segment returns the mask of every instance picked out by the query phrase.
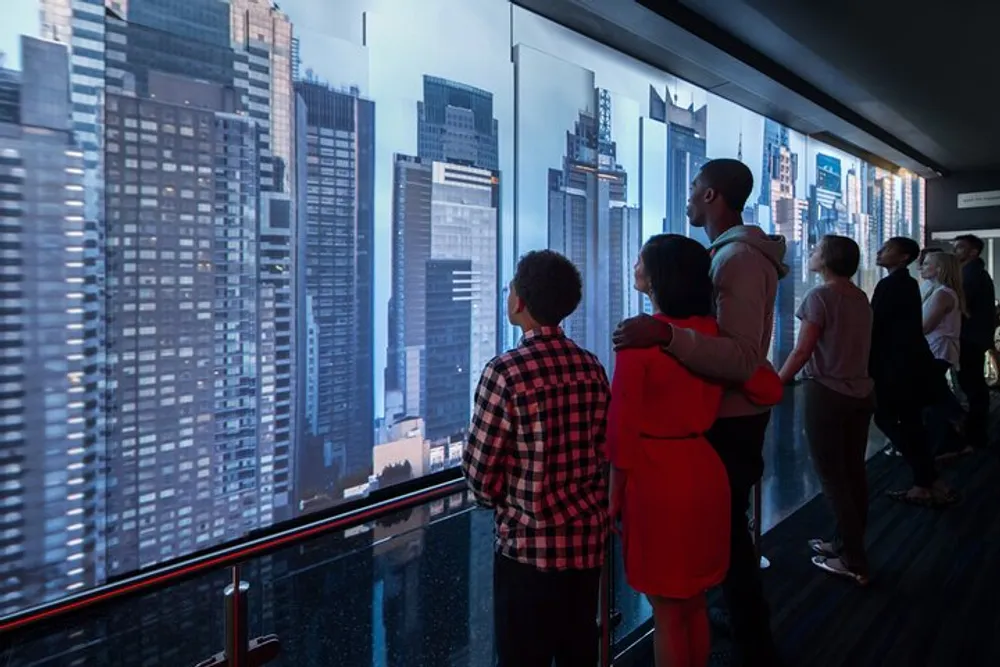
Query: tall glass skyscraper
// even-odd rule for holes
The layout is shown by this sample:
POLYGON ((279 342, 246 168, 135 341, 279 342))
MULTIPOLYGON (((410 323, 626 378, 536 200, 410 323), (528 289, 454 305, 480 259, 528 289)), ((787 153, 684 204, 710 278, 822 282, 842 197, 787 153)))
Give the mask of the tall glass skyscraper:
POLYGON ((492 170, 499 169, 498 144, 498 122, 493 115, 493 93, 464 84, 426 75, 423 80, 423 100, 418 103, 418 156, 425 159, 492 170))
POLYGON ((396 155, 394 170, 393 213, 393 288, 389 311, 389 339, 386 375, 386 421, 390 423, 406 416, 426 416, 427 437, 443 438, 460 422, 464 430, 470 417, 471 397, 483 366, 495 355, 499 342, 497 307, 499 288, 499 207, 500 175, 497 169, 497 122, 492 114, 493 94, 460 83, 424 76, 425 99, 418 103, 418 156, 396 155), (434 383, 446 380, 465 386, 463 405, 452 405, 457 395, 432 393, 434 383), (454 348, 446 357, 429 351, 431 341, 450 341, 454 348), (468 319, 464 332, 456 326, 461 301, 468 302, 468 319), (430 379, 432 361, 435 366, 434 377, 430 379), (453 307, 443 307, 450 297, 453 307))
POLYGON ((0 485, 4 489, 0 525, 4 548, 0 553, 0 614, 18 611, 26 605, 68 594, 94 583, 96 535, 93 467, 88 464, 88 412, 94 408, 87 383, 85 280, 84 156, 75 143, 71 127, 69 52, 64 44, 21 36, 21 72, 0 69, 0 276, 0 419, 0 485))
POLYGON ((247 55, 234 49, 108 18, 109 58, 116 63, 106 71, 107 298, 109 407, 107 540, 110 573, 125 572, 240 536, 274 520, 274 446, 261 436, 262 408, 274 404, 262 375, 273 362, 274 349, 258 344, 275 335, 259 315, 271 305, 259 287, 260 224, 286 226, 271 209, 261 214, 259 126, 245 114, 247 55))
POLYGON ((104 262, 105 235, 102 104, 104 96, 105 56, 105 4, 103 0, 39 0, 41 38, 61 43, 69 47, 70 97, 71 127, 76 145, 83 154, 84 248, 82 260, 85 266, 84 303, 85 318, 83 333, 86 359, 83 381, 86 399, 84 448, 87 452, 87 470, 95 485, 93 517, 96 543, 92 567, 95 580, 103 580, 106 575, 105 550, 102 542, 106 512, 103 503, 107 496, 106 477, 102 472, 107 463, 105 441, 106 437, 105 370, 106 355, 105 322, 103 308, 106 288, 104 262))
POLYGON ((687 215, 687 201, 691 183, 706 160, 706 145, 708 108, 706 104, 696 109, 693 102, 687 107, 680 106, 667 88, 665 98, 660 96, 659 92, 651 86, 650 91, 649 118, 667 124, 667 161, 666 206, 667 216, 663 223, 663 232, 692 236, 687 215))
POLYGON ((561 169, 550 169, 548 173, 548 247, 565 255, 578 267, 583 280, 583 301, 563 325, 568 336, 597 355, 611 373, 614 361, 611 333, 618 322, 639 312, 639 294, 633 290, 632 269, 641 245, 641 216, 638 208, 628 206, 628 176, 617 160, 617 147, 611 135, 611 99, 609 91, 597 89, 593 100, 598 112, 581 111, 572 131, 566 132, 566 152, 561 169))
POLYGON ((304 135, 305 168, 300 185, 306 191, 304 242, 298 253, 305 272, 303 286, 309 312, 304 315, 314 342, 300 341, 315 352, 305 371, 305 390, 311 406, 299 453, 300 487, 306 497, 331 491, 339 476, 370 476, 374 443, 374 384, 373 335, 375 119, 375 103, 359 97, 357 90, 335 90, 317 82, 303 81, 295 86, 305 114, 305 125, 298 128, 304 135))

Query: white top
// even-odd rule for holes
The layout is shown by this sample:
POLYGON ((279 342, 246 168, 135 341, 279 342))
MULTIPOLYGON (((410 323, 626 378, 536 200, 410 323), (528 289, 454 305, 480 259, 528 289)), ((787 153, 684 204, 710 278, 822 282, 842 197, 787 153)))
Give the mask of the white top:
POLYGON ((959 365, 961 325, 962 318, 957 294, 950 288, 935 283, 923 301, 923 317, 925 322, 931 312, 934 301, 939 298, 950 298, 953 305, 933 330, 925 334, 927 340, 934 357, 948 362, 952 367, 957 369, 959 365))

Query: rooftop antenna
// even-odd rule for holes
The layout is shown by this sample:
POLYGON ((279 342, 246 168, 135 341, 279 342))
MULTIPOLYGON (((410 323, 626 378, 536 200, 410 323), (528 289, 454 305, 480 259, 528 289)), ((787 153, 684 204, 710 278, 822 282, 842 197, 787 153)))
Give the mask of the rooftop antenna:
POLYGON ((737 159, 741 162, 743 161, 742 146, 742 121, 740 124, 738 144, 738 152, 737 159))

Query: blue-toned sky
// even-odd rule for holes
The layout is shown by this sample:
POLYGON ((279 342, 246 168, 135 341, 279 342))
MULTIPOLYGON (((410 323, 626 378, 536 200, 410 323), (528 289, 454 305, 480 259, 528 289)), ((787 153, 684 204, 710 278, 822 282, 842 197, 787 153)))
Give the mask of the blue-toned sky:
MULTIPOLYGON (((376 276, 375 347, 376 409, 381 412, 390 283, 392 153, 416 154, 417 102, 422 96, 422 75, 431 74, 492 91, 499 134, 505 264, 503 278, 508 278, 514 261, 513 236, 515 209, 519 223, 519 250, 545 245, 547 237, 547 169, 560 167, 565 148, 565 132, 571 130, 581 108, 593 104, 593 86, 611 90, 613 133, 618 146, 618 161, 629 174, 629 204, 645 206, 644 233, 657 232, 663 217, 662 204, 647 194, 645 202, 639 202, 639 117, 646 112, 650 84, 664 94, 668 88, 682 106, 708 104, 707 156, 736 157, 741 131, 743 155, 760 187, 763 117, 500 0, 335 0, 282 0, 281 7, 291 18, 300 41, 303 68, 335 86, 356 86, 376 103, 376 267, 385 267, 376 276), (515 121, 520 123, 518 202, 514 200, 515 121), (519 45, 524 55, 516 84, 511 47, 519 45), (518 88, 520 107, 515 115, 515 84, 518 88)), ((0 22, 0 50, 7 52, 7 67, 19 68, 18 34, 39 34, 39 0, 5 0, 4 22, 0 22)), ((791 148, 800 155, 798 196, 807 197, 807 183, 815 179, 815 153, 819 150, 843 159, 843 173, 858 160, 792 133, 791 148)), ((655 164, 666 149, 649 137, 643 153, 655 164)))
POLYGON ((3 19, 0 23, 0 50, 6 54, 5 67, 18 70, 21 68, 20 59, 19 36, 23 34, 38 36, 40 28, 40 7, 39 0, 4 0, 3 19))

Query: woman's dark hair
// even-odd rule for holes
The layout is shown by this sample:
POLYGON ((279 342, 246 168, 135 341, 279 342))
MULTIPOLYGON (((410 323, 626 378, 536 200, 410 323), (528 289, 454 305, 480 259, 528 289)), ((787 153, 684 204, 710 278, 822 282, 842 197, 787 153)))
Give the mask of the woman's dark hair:
POLYGON ((582 299, 582 283, 579 271, 571 261, 557 252, 551 250, 530 251, 519 259, 513 280, 514 290, 532 317, 542 326, 556 326, 574 312, 582 299))
POLYGON ((713 287, 710 275, 711 257, 705 247, 695 240, 677 234, 661 234, 650 238, 641 249, 642 262, 652 290, 651 298, 662 313, 673 318, 682 318, 711 315, 713 301, 713 287))
POLYGON ((858 269, 860 262, 860 248, 854 240, 848 237, 836 235, 827 235, 822 238, 821 253, 823 262, 827 269, 835 275, 844 278, 850 278, 854 276, 858 269))

